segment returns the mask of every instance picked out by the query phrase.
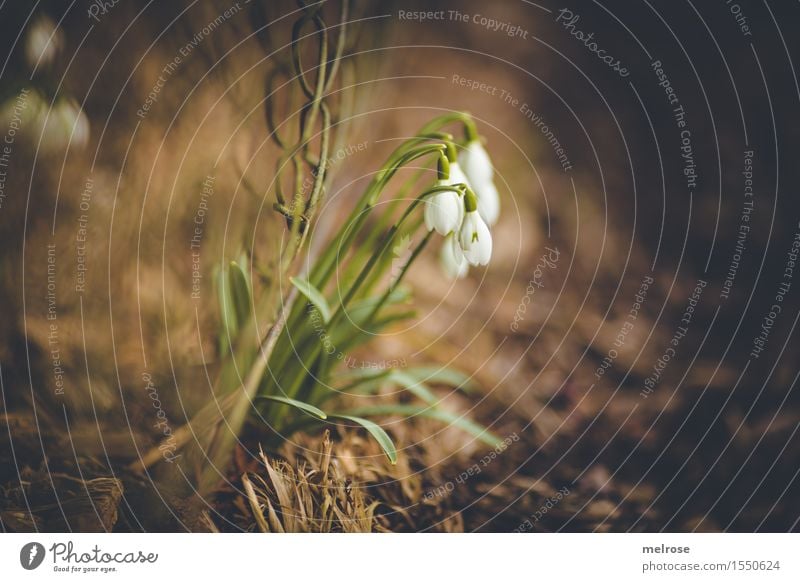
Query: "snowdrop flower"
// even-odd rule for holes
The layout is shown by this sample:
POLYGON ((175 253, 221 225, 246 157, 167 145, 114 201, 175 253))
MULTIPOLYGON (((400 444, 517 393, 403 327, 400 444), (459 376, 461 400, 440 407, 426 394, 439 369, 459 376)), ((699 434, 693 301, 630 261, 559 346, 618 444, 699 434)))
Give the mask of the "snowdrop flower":
POLYGON ((477 209, 477 200, 475 194, 467 188, 464 199, 466 213, 459 234, 459 244, 468 263, 474 266, 488 265, 492 252, 492 240, 490 231, 477 209))
MULTIPOLYGON (((457 192, 453 191, 443 191, 430 195, 427 200, 424 215, 424 220, 428 231, 435 230, 443 236, 447 236, 448 234, 457 230, 461 224, 463 218, 464 210, 463 205, 457 192)), ((448 186, 450 185, 448 180, 438 180, 435 186, 448 186)))
POLYGON ((454 232, 447 236, 441 249, 440 260, 442 268, 448 278, 456 279, 460 279, 465 277, 469 269, 469 265, 463 254, 454 232))
POLYGON ((24 88, 18 96, 10 98, 0 105, 0 127, 14 123, 21 136, 27 139, 43 153, 59 153, 70 147, 84 148, 90 139, 90 123, 86 115, 75 100, 67 97, 58 98, 52 106, 36 89, 24 88))
POLYGON ((452 161, 454 162, 450 162, 449 169, 450 170, 449 177, 447 181, 448 185, 464 184, 468 186, 471 184, 468 177, 461 168, 459 163, 456 161, 452 161))
POLYGON ((500 209, 500 202, 498 192, 493 182, 489 181, 480 185, 476 193, 477 199, 478 212, 488 225, 494 225, 499 217, 500 209))
POLYGON ((88 143, 90 131, 89 120, 78 104, 73 99, 60 98, 49 111, 45 110, 41 112, 38 125, 42 135, 41 149, 45 151, 53 151, 58 152, 71 147, 82 148, 88 143))
POLYGON ((499 194, 493 182, 494 173, 492 164, 488 154, 478 139, 471 139, 459 154, 458 159, 470 184, 474 189, 478 198, 478 211, 489 226, 494 224, 499 217, 500 207, 499 194))
MULTIPOLYGON (((442 191, 431 195, 427 198, 424 214, 424 220, 428 231, 436 230, 440 235, 445 236, 459 229, 463 219, 464 211, 463 204, 458 193, 454 191, 442 191)), ((438 163, 438 180, 434 186, 439 187, 446 187, 461 183, 460 180, 466 180, 456 161, 450 163, 446 157, 442 156, 438 163)))
POLYGON ((459 162, 466 173, 468 178, 477 184, 482 184, 493 180, 494 172, 490 157, 478 139, 474 139, 468 143, 461 151, 458 156, 459 162))
POLYGON ((47 67, 54 62, 58 52, 61 48, 63 44, 63 33, 48 16, 43 15, 33 23, 26 36, 24 49, 26 61, 31 68, 39 66, 47 67))

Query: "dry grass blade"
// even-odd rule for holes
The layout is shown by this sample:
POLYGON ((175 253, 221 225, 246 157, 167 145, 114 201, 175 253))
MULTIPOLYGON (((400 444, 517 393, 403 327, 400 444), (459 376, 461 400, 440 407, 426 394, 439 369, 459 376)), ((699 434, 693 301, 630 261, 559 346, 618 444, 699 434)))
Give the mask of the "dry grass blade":
POLYGON ((267 533, 270 531, 266 521, 263 516, 263 514, 254 490, 252 483, 246 474, 242 474, 242 480, 243 486, 247 496, 254 517, 259 528, 263 533, 267 533))
POLYGON ((242 477, 243 487, 257 526, 261 531, 296 532, 370 532, 376 529, 375 511, 379 505, 378 501, 368 502, 360 487, 354 487, 352 481, 340 475, 332 454, 333 446, 327 433, 320 444, 318 458, 312 463, 303 463, 296 467, 284 461, 270 459, 261 451, 261 458, 267 474, 267 480, 258 475, 246 474, 242 477))

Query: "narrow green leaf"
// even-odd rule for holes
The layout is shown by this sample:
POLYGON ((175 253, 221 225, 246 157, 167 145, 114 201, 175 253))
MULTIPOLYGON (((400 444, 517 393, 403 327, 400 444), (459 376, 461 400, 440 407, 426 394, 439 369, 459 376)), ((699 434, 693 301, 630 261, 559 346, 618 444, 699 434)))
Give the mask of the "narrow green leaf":
POLYGON ((502 440, 483 426, 462 416, 439 409, 430 407, 423 407, 408 405, 383 405, 379 406, 368 407, 347 411, 347 414, 362 416, 381 416, 394 415, 406 417, 419 416, 428 417, 458 428, 470 434, 486 444, 493 447, 499 446, 502 440))
POLYGON ((429 384, 446 384, 458 388, 466 393, 470 393, 474 391, 475 383, 473 379, 466 374, 450 368, 437 366, 420 366, 406 369, 405 373, 417 379, 425 382, 429 384))
POLYGON ((349 394, 369 394, 377 390, 383 383, 391 372, 391 370, 387 370, 377 371, 373 369, 361 368, 354 369, 337 375, 337 379, 346 381, 334 390, 327 391, 322 397, 324 401, 344 393, 349 394))
POLYGON ((403 312, 369 324, 370 325, 362 326, 357 322, 345 322, 349 326, 348 330, 341 325, 335 327, 338 329, 330 334, 332 343, 336 346, 339 352, 345 353, 349 353, 358 347, 370 341, 385 328, 398 321, 406 320, 415 316, 416 312, 403 312), (361 328, 355 327, 357 325, 361 328))
POLYGON ((337 392, 355 394, 370 394, 386 383, 393 382, 403 387, 429 405, 434 405, 440 400, 424 382, 420 381, 417 377, 406 370, 393 369, 380 371, 358 369, 341 375, 340 377, 350 381, 337 389, 337 392))
MULTIPOLYGON (((351 320, 358 325, 363 327, 364 321, 381 300, 381 296, 374 296, 363 299, 354 302, 346 308, 347 317, 342 320, 351 320)), ((403 287, 398 287, 392 291, 383 306, 383 310, 391 306, 399 305, 408 301, 411 296, 410 289, 403 287)))
POLYGON ((351 421, 360 425, 369 432, 382 448, 387 457, 393 465, 397 463, 397 452, 393 442, 387 433, 377 424, 367 419, 357 416, 337 414, 332 416, 342 419, 351 421))
POLYGON ((389 376, 388 380, 396 383, 403 387, 429 405, 435 405, 439 400, 424 383, 418 380, 412 376, 400 370, 393 370, 389 376))
POLYGON ((417 316, 417 310, 407 310, 405 311, 399 311, 387 314, 380 318, 377 318, 365 326, 372 334, 374 334, 380 331, 384 328, 396 322, 411 319, 417 316))
POLYGON ((243 327, 249 319, 251 311, 251 299, 250 288, 248 282, 248 278, 246 274, 238 263, 232 261, 229 266, 228 272, 229 286, 232 304, 236 314, 237 323, 239 327, 243 327))
POLYGON ((329 322, 331 318, 331 311, 327 301, 321 292, 307 280, 297 277, 291 277, 291 282, 319 311, 325 323, 329 322))
POLYGON ((482 425, 463 416, 439 409, 429 409, 422 414, 424 415, 456 427, 470 434, 491 447, 497 447, 502 443, 502 439, 495 435, 482 425))
POLYGON ((387 376, 392 370, 377 370, 370 368, 353 368, 343 371, 337 375, 337 379, 341 381, 349 382, 353 385, 358 382, 365 381, 370 381, 378 378, 387 376))
POLYGON ((217 276, 217 285, 220 314, 224 330, 223 337, 225 344, 229 341, 229 337, 234 339, 238 328, 236 313, 233 302, 226 271, 223 267, 219 272, 217 276))
POLYGON ((261 399, 273 401, 289 405, 308 413, 320 419, 326 419, 329 417, 325 412, 314 406, 305 402, 300 401, 285 397, 277 396, 258 396, 257 399, 261 399))

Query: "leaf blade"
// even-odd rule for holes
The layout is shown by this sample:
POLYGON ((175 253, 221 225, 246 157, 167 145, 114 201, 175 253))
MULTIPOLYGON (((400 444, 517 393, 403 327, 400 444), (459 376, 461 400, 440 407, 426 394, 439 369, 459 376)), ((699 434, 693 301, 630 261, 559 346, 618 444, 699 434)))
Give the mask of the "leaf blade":
POLYGON ((289 405, 293 407, 308 413, 322 420, 328 419, 328 415, 323 411, 315 406, 302 401, 280 396, 261 395, 256 398, 261 399, 268 400, 289 405))
POLYGON ((408 368, 405 373, 427 384, 444 384, 452 386, 467 394, 475 392, 475 381, 472 376, 446 366, 416 366, 418 367, 408 368))
POLYGON ((240 265, 236 261, 231 261, 228 269, 228 273, 230 294, 234 311, 236 315, 237 323, 240 328, 246 324, 251 312, 251 294, 247 276, 240 265))
POLYGON ((454 426, 470 434, 485 444, 494 447, 498 446, 503 442, 499 437, 480 424, 454 413, 431 407, 423 407, 411 405, 393 405, 389 404, 365 408, 360 408, 347 411, 347 414, 362 416, 383 416, 394 415, 407 417, 420 416, 431 418, 440 421, 447 425, 454 426))
POLYGON ((388 381, 393 381, 403 387, 425 403, 432 406, 436 404, 439 400, 423 382, 402 371, 394 370, 389 376, 388 381))
POLYGON ((331 320, 331 311, 327 301, 322 293, 312 284, 308 280, 298 277, 291 277, 290 281, 319 311, 323 319, 326 324, 331 320))
POLYGON ((230 290, 229 281, 224 265, 217 273, 217 288, 220 316, 224 334, 222 339, 228 342, 228 338, 234 339, 238 329, 236 312, 230 290))
POLYGON ((370 420, 357 416, 345 414, 336 414, 332 417, 355 422, 364 428, 369 432, 382 448, 387 457, 393 465, 397 463, 397 452, 393 442, 386 431, 377 424, 370 420))

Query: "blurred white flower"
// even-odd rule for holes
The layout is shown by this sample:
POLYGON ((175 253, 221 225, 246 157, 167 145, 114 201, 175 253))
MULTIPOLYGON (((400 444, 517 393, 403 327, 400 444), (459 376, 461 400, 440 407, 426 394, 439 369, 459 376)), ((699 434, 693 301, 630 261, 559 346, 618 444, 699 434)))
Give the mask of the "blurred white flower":
POLYGON ((26 88, 16 97, 8 99, 0 106, 0 125, 13 129, 13 138, 23 138, 34 147, 38 147, 41 153, 56 153, 68 148, 82 148, 88 143, 90 134, 90 125, 87 117, 74 99, 64 97, 58 98, 51 107, 47 99, 35 90, 26 88))
POLYGON ((454 161, 449 163, 449 178, 445 181, 445 184, 450 185, 464 184, 468 186, 470 185, 467 175, 463 171, 457 161, 454 161))
POLYGON ((459 235, 459 242, 465 258, 472 266, 479 266, 488 264, 492 253, 492 241, 491 234, 488 227, 477 210, 467 211, 459 235))
POLYGON ((469 142, 459 153, 458 160, 464 171, 469 179, 476 184, 481 184, 493 180, 494 173, 490 157, 478 139, 469 142))
POLYGON ((43 14, 36 19, 30 26, 25 38, 24 52, 26 61, 31 68, 44 67, 51 65, 54 61, 63 44, 63 33, 49 17, 43 14))
POLYGON ((458 158, 465 174, 478 199, 478 210, 487 224, 492 225, 496 223, 500 212, 500 201, 498 192, 493 182, 494 170, 489 155, 477 139, 469 142, 459 154, 458 158))
POLYGON ((36 110, 41 101, 36 93, 29 88, 25 87, 17 95, 11 96, 3 102, 0 108, 0 128, 8 134, 10 139, 15 139, 20 131, 24 131, 32 119, 36 120, 36 110))
POLYGON ((493 182, 489 181, 478 186, 475 191, 478 203, 478 212, 488 225, 494 225, 499 217, 500 211, 500 202, 498 192, 493 182))
POLYGON ((46 108, 40 113, 41 149, 47 151, 58 151, 73 147, 82 149, 88 142, 90 129, 88 118, 75 101, 71 99, 61 98, 54 103, 48 114, 46 108))
MULTIPOLYGON (((433 194, 427 198, 424 214, 424 218, 427 229, 430 231, 435 229, 438 233, 444 236, 455 231, 460 227, 464 211, 463 204, 460 199, 458 193, 451 191, 444 191, 433 194)), ((437 182, 437 186, 449 185, 447 181, 441 180, 437 182)))
POLYGON ((442 246, 440 256, 440 260, 443 271, 449 278, 458 279, 465 277, 469 269, 469 264, 463 254, 456 237, 455 233, 451 233, 446 238, 442 246))

